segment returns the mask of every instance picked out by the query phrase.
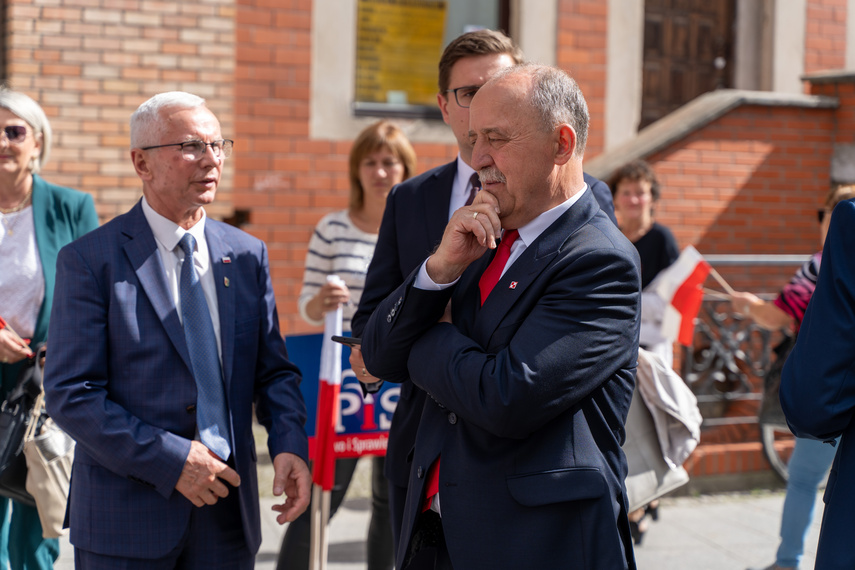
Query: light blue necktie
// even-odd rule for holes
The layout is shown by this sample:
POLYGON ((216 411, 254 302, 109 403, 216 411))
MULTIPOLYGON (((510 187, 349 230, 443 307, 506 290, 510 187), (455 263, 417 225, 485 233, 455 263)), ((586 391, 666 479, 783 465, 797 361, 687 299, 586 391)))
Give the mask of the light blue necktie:
POLYGON ((181 310, 185 335, 197 388, 197 423, 202 443, 223 460, 227 460, 230 454, 229 429, 227 406, 224 391, 224 384, 213 325, 204 293, 195 268, 193 257, 196 241, 190 233, 185 233, 179 243, 185 255, 181 270, 180 285, 181 310))

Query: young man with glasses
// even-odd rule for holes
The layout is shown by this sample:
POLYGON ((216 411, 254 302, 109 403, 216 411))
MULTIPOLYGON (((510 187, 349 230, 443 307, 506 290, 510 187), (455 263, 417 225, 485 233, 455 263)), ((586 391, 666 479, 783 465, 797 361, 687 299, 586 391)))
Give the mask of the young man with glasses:
MULTIPOLYGON (((454 161, 431 170, 396 187, 389 195, 374 256, 369 268, 359 308, 352 321, 353 336, 360 336, 370 315, 383 299, 400 285, 413 269, 419 266, 441 240, 444 228, 454 211, 471 202, 480 183, 472 165, 472 144, 469 138, 469 105, 478 89, 500 70, 522 63, 523 54, 510 38, 498 31, 479 30, 459 36, 446 47, 439 62, 439 91, 437 99, 444 121, 450 126, 458 145, 458 156, 454 161)), ((408 456, 414 445, 416 432, 426 395, 410 381, 402 383, 400 396, 390 430, 386 458, 386 474, 390 484, 390 504, 396 551, 399 546, 399 537, 409 477, 410 463, 408 456)), ((585 182, 590 185, 602 209, 615 221, 611 193, 606 184, 585 174, 585 182)), ((351 360, 352 370, 362 370, 363 364, 359 350, 353 350, 351 360)))
POLYGON ((61 250, 57 265, 57 292, 50 329, 51 349, 44 382, 49 415, 77 441, 68 511, 76 568, 252 568, 261 539, 255 447, 252 434, 253 403, 260 423, 269 431, 268 445, 275 470, 272 493, 288 497, 277 507, 279 524, 294 520, 308 505, 311 479, 307 464, 306 410, 299 388, 299 370, 289 361, 279 327, 264 243, 235 228, 206 218, 205 209, 215 198, 225 160, 234 144, 222 136, 219 123, 202 98, 184 92, 158 94, 141 105, 131 118, 131 158, 143 187, 143 198, 128 212, 61 250))

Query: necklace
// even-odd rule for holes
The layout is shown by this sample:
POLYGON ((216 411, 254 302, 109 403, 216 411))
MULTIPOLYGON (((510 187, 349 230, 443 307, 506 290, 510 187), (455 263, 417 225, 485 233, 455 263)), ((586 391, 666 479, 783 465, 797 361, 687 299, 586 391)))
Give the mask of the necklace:
POLYGON ((31 188, 20 202, 15 206, 13 208, 7 209, 0 208, 0 214, 2 214, 2 221, 8 235, 14 235, 14 227, 20 216, 16 216, 11 222, 9 219, 9 215, 18 213, 27 206, 31 198, 32 188, 31 188))

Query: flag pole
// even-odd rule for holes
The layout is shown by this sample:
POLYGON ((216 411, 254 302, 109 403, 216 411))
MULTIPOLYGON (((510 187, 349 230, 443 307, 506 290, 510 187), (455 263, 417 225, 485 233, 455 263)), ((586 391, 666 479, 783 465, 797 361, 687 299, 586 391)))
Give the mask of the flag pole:
POLYGON ((728 295, 734 296, 735 291, 723 278, 711 265, 710 268, 710 273, 713 278, 724 288, 728 295))
MULTIPOLYGON (((341 344, 332 341, 332 336, 340 336, 342 332, 343 311, 340 305, 334 310, 326 312, 324 333, 321 350, 316 435, 312 473, 313 483, 310 531, 310 570, 326 570, 328 555, 328 525, 331 499, 331 491, 334 484, 335 458, 334 443, 336 427, 339 419, 339 396, 341 381, 341 344)), ((328 275, 326 281, 343 285, 343 281, 337 275, 328 275)))

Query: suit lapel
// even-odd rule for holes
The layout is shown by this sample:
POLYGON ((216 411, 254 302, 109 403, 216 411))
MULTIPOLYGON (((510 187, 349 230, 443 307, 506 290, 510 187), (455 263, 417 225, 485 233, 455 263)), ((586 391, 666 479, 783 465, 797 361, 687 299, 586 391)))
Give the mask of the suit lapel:
POLYGON ((122 248, 129 260, 146 295, 163 325, 168 336, 192 374, 192 367, 182 326, 178 316, 174 301, 169 291, 165 276, 165 271, 154 236, 143 213, 141 202, 137 203, 124 219, 123 234, 129 238, 122 248))
MULTIPOLYGON (((493 333, 516 302, 537 279, 539 275, 551 264, 572 234, 593 217, 599 208, 591 192, 585 192, 578 202, 574 205, 545 230, 538 237, 507 270, 486 300, 477 315, 475 326, 476 331, 483 331, 489 337, 493 333)), ((476 291, 478 281, 486 265, 472 277, 476 291)), ((474 285, 469 285, 467 289, 472 289, 474 285)))
POLYGON ((209 219, 206 222, 205 233, 211 259, 211 267, 213 272, 217 297, 220 327, 222 362, 223 373, 227 394, 231 379, 234 350, 235 314, 234 272, 237 260, 223 233, 217 223, 209 219))
POLYGON ((447 224, 453 182, 457 169, 457 164, 456 160, 436 171, 431 179, 425 183, 434 187, 430 191, 422 192, 425 216, 427 222, 430 247, 431 251, 441 241, 444 230, 447 224))

